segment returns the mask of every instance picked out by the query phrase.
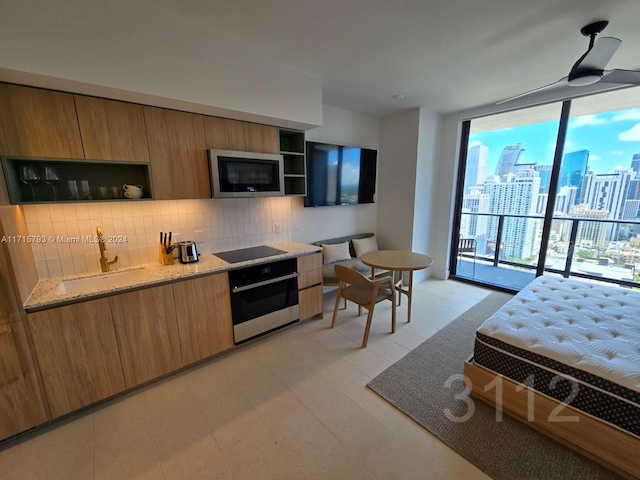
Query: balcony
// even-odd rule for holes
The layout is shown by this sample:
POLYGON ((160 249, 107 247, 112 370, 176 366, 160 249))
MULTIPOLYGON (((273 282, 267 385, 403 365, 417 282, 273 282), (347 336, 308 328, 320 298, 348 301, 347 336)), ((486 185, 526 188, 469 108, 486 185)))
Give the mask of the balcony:
MULTIPOLYGON (((582 279, 595 282, 613 284, 629 288, 640 288, 640 221, 581 218, 559 216, 553 217, 549 246, 546 252, 544 273, 582 279)), ((474 270, 474 254, 466 252, 459 256, 455 251, 455 268, 452 264, 452 273, 455 278, 493 286, 517 292, 535 278, 539 263, 543 216, 485 214, 464 212, 461 224, 464 238, 477 238, 477 247, 474 270)))

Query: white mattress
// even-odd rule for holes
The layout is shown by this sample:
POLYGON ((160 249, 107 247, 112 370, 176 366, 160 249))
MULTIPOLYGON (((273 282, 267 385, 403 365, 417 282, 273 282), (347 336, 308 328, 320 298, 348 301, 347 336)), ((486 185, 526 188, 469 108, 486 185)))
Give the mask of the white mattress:
POLYGON ((618 287, 613 287, 550 276, 540 276, 520 292, 497 312, 481 325, 477 332, 518 348, 523 349, 592 374, 640 393, 640 292, 618 287))

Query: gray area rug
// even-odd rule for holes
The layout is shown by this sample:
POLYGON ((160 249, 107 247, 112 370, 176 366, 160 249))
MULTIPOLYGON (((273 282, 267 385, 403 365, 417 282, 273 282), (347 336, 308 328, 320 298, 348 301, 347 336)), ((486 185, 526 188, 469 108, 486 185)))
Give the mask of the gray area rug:
POLYGON ((495 409, 473 398, 474 412, 469 421, 455 422, 448 419, 445 410, 453 417, 462 417, 468 411, 467 403, 454 397, 465 393, 460 381, 455 381, 448 389, 445 384, 451 375, 462 374, 464 361, 470 357, 473 351, 475 333, 480 324, 510 299, 511 295, 500 293, 492 293, 372 380, 368 386, 393 405, 405 413, 491 477, 498 480, 527 479, 559 480, 564 479, 619 479, 617 475, 505 414, 500 422, 496 422, 495 409))

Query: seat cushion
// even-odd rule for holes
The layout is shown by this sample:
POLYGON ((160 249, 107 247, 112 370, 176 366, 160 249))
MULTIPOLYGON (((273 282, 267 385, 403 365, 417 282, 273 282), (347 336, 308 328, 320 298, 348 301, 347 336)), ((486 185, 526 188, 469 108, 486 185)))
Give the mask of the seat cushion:
MULTIPOLYGON (((365 305, 370 303, 372 291, 371 290, 372 287, 364 286, 358 286, 350 285, 342 289, 342 296, 347 299, 361 305, 365 305)), ((392 293, 390 288, 381 286, 378 290, 375 303, 391 297, 392 293)))
POLYGON ((323 265, 322 270, 324 285, 338 285, 339 282, 335 273, 335 265, 338 264, 351 268, 355 266, 357 271, 368 277, 371 275, 371 267, 364 265, 360 259, 356 258, 350 258, 350 259, 323 265))

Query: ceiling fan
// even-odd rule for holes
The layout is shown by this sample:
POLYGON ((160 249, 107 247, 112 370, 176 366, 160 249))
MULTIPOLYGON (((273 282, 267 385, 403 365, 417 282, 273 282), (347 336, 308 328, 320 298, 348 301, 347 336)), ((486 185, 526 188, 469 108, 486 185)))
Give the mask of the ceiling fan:
POLYGON ((615 69, 610 71, 604 69, 622 42, 621 40, 613 37, 602 37, 595 41, 596 36, 606 28, 608 21, 599 21, 585 26, 581 30, 582 35, 590 37, 589 47, 586 53, 580 57, 571 69, 567 77, 562 78, 556 82, 497 102, 498 105, 533 94, 557 89, 568 86, 577 87, 589 85, 600 82, 610 84, 633 85, 640 85, 640 71, 615 69))

